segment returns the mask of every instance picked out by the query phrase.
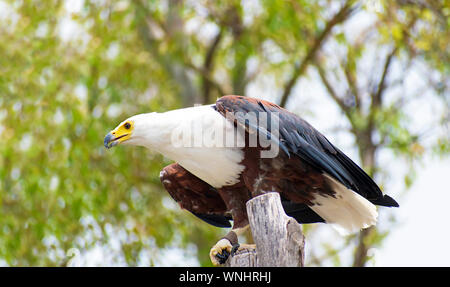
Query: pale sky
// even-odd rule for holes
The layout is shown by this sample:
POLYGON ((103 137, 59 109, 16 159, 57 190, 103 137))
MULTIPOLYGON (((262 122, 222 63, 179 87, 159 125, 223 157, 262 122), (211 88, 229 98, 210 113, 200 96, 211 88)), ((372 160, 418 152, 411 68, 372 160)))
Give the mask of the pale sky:
POLYGON ((395 212, 398 218, 399 224, 394 228, 376 257, 376 266, 450 266, 450 205, 450 160, 448 157, 442 160, 434 159, 427 159, 424 168, 419 168, 418 172, 418 176, 413 186, 406 196, 400 199, 400 208, 395 212))

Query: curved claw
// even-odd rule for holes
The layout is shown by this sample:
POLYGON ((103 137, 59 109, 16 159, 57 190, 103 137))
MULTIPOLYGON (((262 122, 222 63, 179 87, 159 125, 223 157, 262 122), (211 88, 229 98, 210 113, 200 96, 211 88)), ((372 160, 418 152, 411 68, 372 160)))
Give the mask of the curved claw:
POLYGON ((238 243, 234 245, 233 245, 231 249, 231 252, 229 252, 226 250, 222 250, 222 253, 217 253, 215 256, 220 264, 224 264, 227 260, 229 257, 229 256, 233 257, 238 250, 240 246, 240 244, 238 243))
POLYGON ((241 244, 237 243, 233 245, 231 250, 231 254, 229 254, 233 257, 238 250, 239 250, 240 245, 241 244))
POLYGON ((230 255, 227 250, 223 250, 221 255, 220 253, 219 253, 215 255, 218 260, 219 264, 224 264, 227 260, 230 255))

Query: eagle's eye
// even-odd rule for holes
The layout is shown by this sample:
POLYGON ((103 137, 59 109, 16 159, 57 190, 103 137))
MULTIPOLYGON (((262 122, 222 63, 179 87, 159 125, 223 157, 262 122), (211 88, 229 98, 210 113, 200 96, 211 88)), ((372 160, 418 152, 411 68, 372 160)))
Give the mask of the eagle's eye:
POLYGON ((126 129, 130 129, 131 125, 131 124, 127 122, 127 124, 126 122, 124 126, 125 128, 126 129))

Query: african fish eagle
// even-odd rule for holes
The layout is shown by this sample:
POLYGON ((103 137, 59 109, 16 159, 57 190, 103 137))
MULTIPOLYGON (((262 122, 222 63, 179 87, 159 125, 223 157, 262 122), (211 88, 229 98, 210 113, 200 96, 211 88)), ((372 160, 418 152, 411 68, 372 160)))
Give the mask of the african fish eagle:
POLYGON ((230 220, 234 222, 231 231, 210 250, 210 258, 215 265, 221 264, 239 246, 237 236, 247 229, 249 225, 246 208, 246 201, 265 192, 279 192, 286 213, 302 224, 321 222, 329 223, 349 231, 354 231, 374 225, 377 219, 377 210, 375 206, 398 207, 397 201, 383 194, 375 182, 355 163, 311 125, 298 116, 275 104, 259 99, 233 95, 219 98, 215 104, 179 109, 161 113, 149 113, 132 116, 121 123, 104 138, 105 147, 110 148, 120 143, 147 147, 176 162, 164 168, 160 173, 161 182, 170 195, 180 206, 211 225, 224 228, 231 227, 230 220), (277 152, 270 155, 269 150, 274 147, 277 152), (250 141, 257 134, 256 144, 250 141), (263 145, 262 138, 271 144, 263 145), (204 140, 216 137, 214 142, 204 140), (249 113, 255 117, 246 117, 249 113))

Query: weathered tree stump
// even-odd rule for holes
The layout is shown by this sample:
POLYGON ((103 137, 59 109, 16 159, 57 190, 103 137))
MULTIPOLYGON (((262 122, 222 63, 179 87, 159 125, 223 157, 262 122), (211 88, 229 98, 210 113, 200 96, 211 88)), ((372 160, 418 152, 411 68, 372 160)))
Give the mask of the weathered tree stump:
POLYGON ((269 266, 286 267, 302 267, 304 263, 304 246, 305 242, 301 227, 294 218, 287 216, 282 206, 279 194, 274 192, 270 192, 254 198, 248 201, 246 205, 249 219, 250 227, 254 241, 256 245, 256 250, 252 249, 244 249, 237 252, 234 256, 229 258, 224 266, 233 267, 265 267, 269 266))

